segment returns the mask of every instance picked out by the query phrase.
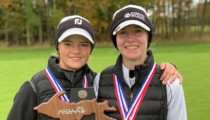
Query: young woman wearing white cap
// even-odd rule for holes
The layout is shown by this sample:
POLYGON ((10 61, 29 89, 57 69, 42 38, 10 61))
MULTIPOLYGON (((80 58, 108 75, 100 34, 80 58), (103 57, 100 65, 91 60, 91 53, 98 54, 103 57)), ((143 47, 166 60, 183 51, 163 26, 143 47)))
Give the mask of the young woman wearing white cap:
POLYGON ((96 75, 96 73, 91 70, 87 64, 90 55, 94 46, 95 42, 95 38, 93 28, 89 21, 82 17, 77 15, 73 15, 75 16, 70 16, 63 18, 58 26, 56 33, 55 40, 55 46, 58 52, 58 56, 50 56, 47 68, 33 76, 31 80, 24 83, 18 93, 16 94, 12 108, 8 116, 7 120, 50 120, 54 119, 45 115, 38 113, 33 108, 44 102, 46 102, 57 92, 66 91, 66 93, 61 99, 68 102, 70 101, 70 92, 71 88, 82 88, 93 87, 93 81, 96 75))
POLYGON ((149 19, 144 8, 134 5, 129 5, 122 8, 115 12, 111 26, 110 33, 111 38, 115 46, 120 53, 115 65, 109 67, 104 70, 101 74, 97 76, 94 84, 99 84, 98 95, 98 101, 101 102, 105 100, 108 100, 111 106, 115 106, 118 111, 111 113, 106 114, 119 120, 183 120, 187 120, 186 108, 184 94, 182 86, 179 82, 178 77, 173 84, 168 83, 165 85, 163 85, 160 79, 163 73, 160 66, 156 64, 152 52, 149 48, 153 35, 153 29, 149 19))

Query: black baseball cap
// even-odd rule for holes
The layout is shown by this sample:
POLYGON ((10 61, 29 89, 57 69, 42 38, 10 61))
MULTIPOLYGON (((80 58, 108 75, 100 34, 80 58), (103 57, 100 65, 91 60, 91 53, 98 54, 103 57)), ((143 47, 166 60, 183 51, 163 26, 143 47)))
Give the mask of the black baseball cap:
POLYGON ((93 28, 90 22, 86 19, 85 18, 78 15, 71 15, 73 16, 68 16, 63 18, 60 22, 57 28, 57 30, 55 36, 55 44, 57 51, 58 49, 58 44, 62 41, 69 36, 74 35, 79 35, 83 36, 89 40, 92 44, 92 49, 95 43, 94 29, 93 28))
POLYGON ((118 32, 123 28, 130 25, 136 25, 141 27, 146 30, 149 34, 148 46, 149 46, 152 40, 153 32, 152 26, 150 22, 149 18, 146 11, 143 7, 135 5, 128 5, 116 11, 113 16, 113 20, 110 29, 110 36, 116 48, 117 48, 116 40, 116 36, 117 32, 118 32))

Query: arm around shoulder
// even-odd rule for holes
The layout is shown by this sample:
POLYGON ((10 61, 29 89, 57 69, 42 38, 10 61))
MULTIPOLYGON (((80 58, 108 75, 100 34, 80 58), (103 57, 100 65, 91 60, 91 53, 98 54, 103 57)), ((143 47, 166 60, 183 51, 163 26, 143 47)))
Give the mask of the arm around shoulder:
POLYGON ((34 107, 37 106, 37 99, 36 94, 33 89, 29 82, 28 81, 24 83, 16 95, 14 99, 14 102, 10 112, 8 115, 8 116, 7 120, 35 120, 36 118, 36 111, 33 110, 34 107))
POLYGON ((166 84, 167 96, 168 111, 167 120, 187 120, 187 114, 185 98, 183 88, 181 84, 179 84, 179 79, 175 79, 177 80, 173 83, 172 84, 169 82, 166 84))

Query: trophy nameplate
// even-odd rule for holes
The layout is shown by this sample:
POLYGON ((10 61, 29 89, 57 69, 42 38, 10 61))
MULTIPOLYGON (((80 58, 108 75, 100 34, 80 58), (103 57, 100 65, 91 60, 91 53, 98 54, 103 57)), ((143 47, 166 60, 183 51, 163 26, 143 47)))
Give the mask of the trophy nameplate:
MULTIPOLYGON (((45 102, 41 104, 34 108, 34 110, 37 110, 38 112, 60 120, 80 120, 85 116, 92 115, 90 114, 95 114, 95 119, 98 120, 114 120, 114 119, 104 114, 104 111, 111 112, 117 111, 115 107, 110 107, 108 103, 108 101, 106 101, 98 103, 97 102, 96 98, 91 100, 82 100, 78 102, 71 102, 71 103, 60 100, 60 98, 59 97, 66 93, 63 91, 58 93, 57 93, 47 102, 45 102)), ((87 95, 86 91, 79 91, 78 94, 78 96, 82 97, 87 96, 87 95)))

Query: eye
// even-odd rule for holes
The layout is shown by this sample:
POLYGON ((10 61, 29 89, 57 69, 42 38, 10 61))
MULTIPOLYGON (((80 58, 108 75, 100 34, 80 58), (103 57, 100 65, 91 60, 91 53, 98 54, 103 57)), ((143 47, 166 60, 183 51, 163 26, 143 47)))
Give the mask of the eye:
POLYGON ((141 29, 136 29, 135 31, 136 33, 140 33, 144 31, 141 29))
POLYGON ((88 43, 81 43, 80 46, 83 47, 89 47, 91 45, 88 43))
POLYGON ((67 46, 72 46, 72 43, 68 42, 65 42, 64 45, 67 46))
POLYGON ((116 34, 123 35, 126 33, 125 30, 122 30, 120 31, 116 34))

